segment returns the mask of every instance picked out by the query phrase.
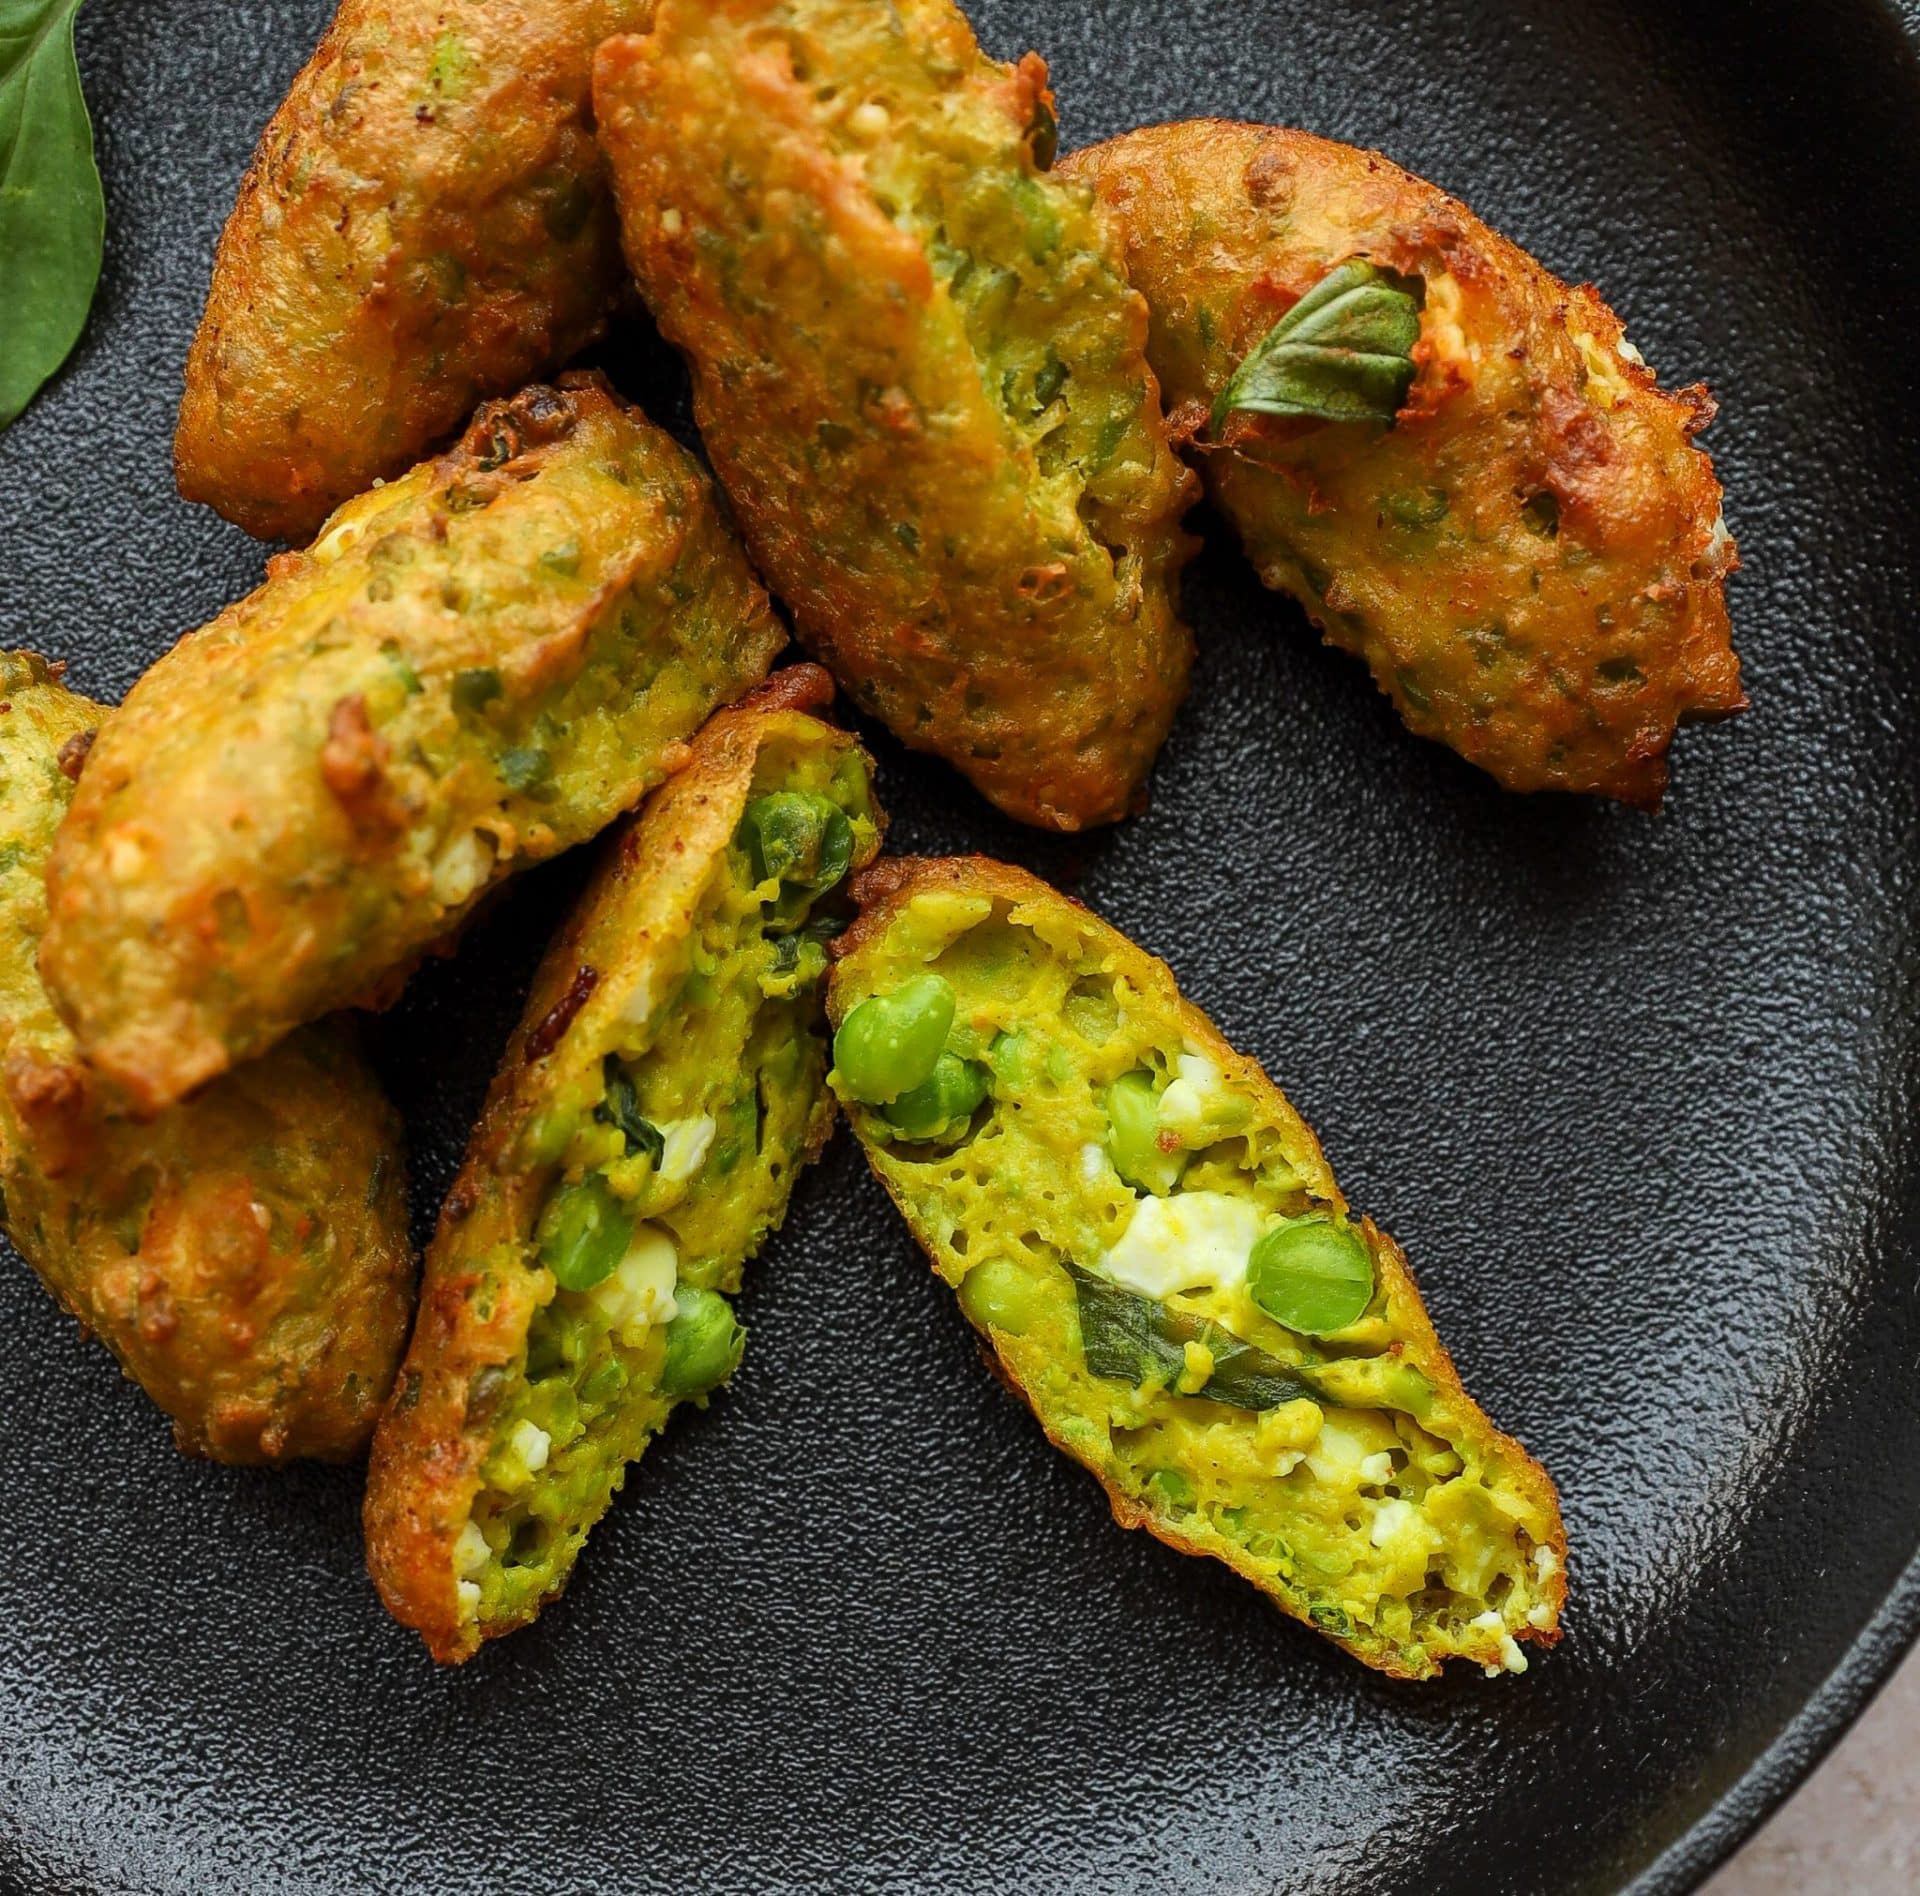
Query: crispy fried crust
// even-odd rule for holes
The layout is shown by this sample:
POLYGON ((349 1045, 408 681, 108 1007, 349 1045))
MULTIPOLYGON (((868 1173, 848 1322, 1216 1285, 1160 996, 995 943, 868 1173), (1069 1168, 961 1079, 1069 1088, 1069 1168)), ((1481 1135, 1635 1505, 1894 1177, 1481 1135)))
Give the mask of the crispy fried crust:
POLYGON ((663 777, 702 718, 762 677, 785 638, 693 459, 594 376, 571 376, 482 408, 455 449, 341 509, 309 551, 275 558, 265 585, 158 660, 103 729, 54 850, 43 974, 88 1055, 147 1111, 160 1108, 303 1021, 382 991, 508 874, 590 837, 663 777))
MULTIPOLYGON (((531 1232, 555 1168, 517 1158, 520 1136, 576 1079, 556 1051, 569 1031, 592 1043, 665 976, 692 928, 714 868, 740 823, 761 749, 784 736, 822 741, 827 731, 808 715, 832 702, 832 680, 816 665, 783 669, 736 707, 715 716, 690 745, 685 764, 607 844, 600 868, 542 962, 428 1253, 419 1320, 393 1396, 374 1441, 365 1509, 368 1568, 390 1613, 419 1632, 437 1661, 459 1663, 511 1625, 477 1626, 459 1615, 453 1549, 479 1489, 500 1392, 525 1359, 528 1325, 551 1285, 531 1254, 531 1232)), ((822 1086, 809 1126, 802 1163, 816 1157, 832 1126, 834 1104, 822 1086)))
POLYGON ((593 134, 588 94, 591 53, 600 38, 640 23, 645 0, 471 0, 456 11, 411 0, 347 0, 264 132, 219 245, 206 310, 190 352, 175 444, 178 489, 261 537, 306 540, 337 504, 409 466, 461 425, 481 398, 506 394, 567 360, 599 332, 623 285, 616 226, 593 134))
POLYGON ((42 869, 70 783, 58 763, 105 712, 61 687, 56 670, 29 653, 0 653, 0 922, 0 1164, 6 1233, 68 1310, 104 1343, 170 1418, 181 1450, 237 1464, 349 1458, 363 1447, 392 1381, 410 1318, 413 1277, 399 1120, 361 1058, 350 1023, 316 1025, 149 1124, 132 1123, 101 1077, 86 1067, 39 985, 31 952, 46 917, 42 869))
MULTIPOLYGON (((829 992, 829 1016, 836 1028, 851 1003, 839 972, 880 950, 896 920, 919 898, 933 891, 985 897, 1010 909, 1049 910, 1076 918, 1079 929, 1098 938, 1102 961, 1124 969, 1129 984, 1177 1019, 1184 1044, 1207 1057, 1232 1082, 1265 1097, 1272 1117, 1289 1127, 1295 1164, 1304 1172, 1315 1201, 1345 1214, 1346 1203, 1314 1137, 1257 1062, 1232 1048, 1205 1014, 1182 997, 1168 965, 1131 943, 1079 903, 1021 869, 982 857, 936 859, 886 858, 853 884, 860 914, 835 945, 836 975, 829 992)), ((1547 1526, 1536 1542, 1553 1553, 1553 1571, 1540 1586, 1547 1622, 1511 1628, 1515 1640, 1549 1646, 1558 1642, 1566 1587, 1566 1538, 1555 1489, 1545 1470, 1513 1439, 1497 1430, 1466 1392, 1429 1319, 1399 1245, 1363 1218, 1398 1358, 1419 1371, 1433 1390, 1432 1431, 1448 1441, 1470 1437, 1547 1526)), ((993 1373, 1034 1409, 1052 1443, 1099 1478, 1119 1525, 1144 1528, 1180 1552, 1216 1557, 1274 1598, 1282 1610, 1305 1621, 1308 1616, 1276 1591, 1257 1563, 1217 1534, 1203 1541, 1123 1492, 1085 1445, 1050 1426, 1014 1366, 987 1341, 982 1350, 993 1373)), ((948 1255, 943 1235, 915 1199, 911 1166, 895 1167, 881 1145, 866 1143, 870 1164, 932 1260, 948 1255)), ((1441 1665, 1430 1653, 1419 1656, 1363 1633, 1350 1637, 1328 1633, 1363 1662, 1394 1677, 1435 1677, 1441 1665)))
POLYGON ((1171 452, 1145 350, 1145 309, 1120 270, 1115 239, 1083 187, 1062 186, 1035 159, 1053 124, 1043 64, 987 61, 949 0, 868 9, 833 0, 661 0, 650 34, 609 40, 596 59, 595 101, 632 267, 663 331, 688 356, 702 435, 759 565, 810 646, 854 697, 911 745, 946 757, 1000 807, 1023 821, 1066 830, 1115 819, 1131 808, 1187 682, 1191 640, 1174 613, 1174 580, 1191 547, 1177 527, 1193 485, 1171 452))
POLYGON ((1212 496, 1233 522, 1266 583, 1296 596, 1332 642, 1363 657, 1412 730, 1447 743, 1511 789, 1587 791, 1654 808, 1667 782, 1666 754, 1677 724, 1744 708, 1723 590, 1737 563, 1710 460, 1691 443, 1715 410, 1702 386, 1663 393, 1594 289, 1567 286, 1452 199, 1378 155, 1293 131, 1201 120, 1144 130, 1077 154, 1061 168, 1092 185, 1126 230, 1128 267, 1152 309, 1151 354, 1179 434, 1199 452, 1212 496), (1239 362, 1298 298, 1338 263, 1357 256, 1425 282, 1417 377, 1394 428, 1237 414, 1215 440, 1207 413, 1239 362))

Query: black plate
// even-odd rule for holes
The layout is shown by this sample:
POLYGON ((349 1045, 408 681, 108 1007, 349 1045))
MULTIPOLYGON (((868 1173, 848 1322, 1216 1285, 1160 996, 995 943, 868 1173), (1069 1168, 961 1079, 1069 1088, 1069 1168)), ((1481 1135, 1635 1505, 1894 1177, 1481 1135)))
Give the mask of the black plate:
MULTIPOLYGON (((989 46, 1053 56, 1069 140, 1199 111, 1266 117, 1377 145, 1456 192, 1563 273, 1599 280, 1668 380, 1710 379, 1726 406, 1711 436, 1747 564, 1733 592, 1753 711, 1683 742, 1666 815, 1515 798, 1400 729, 1363 674, 1257 589, 1217 529, 1187 592, 1204 656, 1143 821, 1072 843, 1011 830, 945 773, 879 746, 901 846, 995 850, 1054 877, 1153 948, 1316 1123, 1351 1195, 1404 1239, 1468 1383, 1558 1476, 1574 1551, 1566 1643, 1523 1678, 1393 1686, 1281 1619, 1228 1573, 1111 1528, 1098 1492, 982 1374, 965 1328, 844 1140, 806 1182, 747 1294, 753 1345, 733 1391, 653 1450, 542 1624, 446 1676, 381 1611, 361 1572, 353 1475, 243 1475, 178 1461, 152 1411, 16 1267, 0 1274, 0 1374, 9 1547, 0 1562, 0 1881, 46 1891, 909 1889, 1535 1890, 1685 1886, 1783 1796, 1893 1662, 1919 1617, 1920 1462, 1915 884, 1920 867, 1920 280, 1920 76, 1909 26, 1872 4, 1371 0, 1005 0, 976 8, 989 46)), ((88 341, 62 381, 0 443, 0 636, 69 657, 81 688, 116 696, 165 644, 256 581, 260 550, 172 495, 166 457, 182 356, 242 160, 329 7, 117 0, 82 12, 82 48, 111 192, 108 275, 88 341)), ((529 881, 375 1033, 415 1132, 424 1234, 549 920, 578 871, 565 862, 529 881)), ((679 418, 677 375, 643 339, 618 358, 631 392, 679 418)))

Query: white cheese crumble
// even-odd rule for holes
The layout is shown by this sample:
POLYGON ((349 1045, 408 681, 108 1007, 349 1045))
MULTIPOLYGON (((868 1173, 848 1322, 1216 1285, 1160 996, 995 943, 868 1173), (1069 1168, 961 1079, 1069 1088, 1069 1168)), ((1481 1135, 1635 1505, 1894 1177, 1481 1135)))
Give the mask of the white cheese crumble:
POLYGON ((606 1317, 615 1333, 625 1341, 652 1325, 668 1323, 675 1314, 674 1288, 677 1276, 677 1256, 672 1241, 658 1225, 640 1224, 618 1268, 586 1295, 606 1317))
POLYGON ((1530 1625, 1538 1629, 1545 1630, 1552 1622, 1552 1609, 1548 1602, 1542 1601, 1533 1605, 1528 1611, 1527 1618, 1530 1625))
POLYGON ((1203 1054, 1188 1051, 1178 1058, 1176 1076, 1164 1089, 1157 1103, 1158 1124, 1186 1139, 1200 1132, 1224 1098, 1222 1075, 1216 1065, 1203 1054))
POLYGON ((456 1582, 456 1596, 459 1612, 463 1618, 473 1618, 480 1604, 481 1590, 475 1581, 461 1579, 456 1582))
POLYGON ((1499 1640, 1499 1662, 1482 1667, 1486 1677, 1498 1677, 1503 1670, 1517 1674, 1527 1671, 1527 1658, 1516 1641, 1506 1629, 1505 1624, 1498 1612, 1490 1610, 1469 1622, 1469 1630, 1497 1635, 1499 1640))
POLYGON ((646 1023, 653 1009, 652 967, 650 963, 641 966, 619 1011, 619 1018, 622 1022, 638 1026, 646 1023))
POLYGON ((1370 1530, 1370 1542, 1376 1548, 1384 1547, 1408 1528, 1416 1518, 1417 1510, 1411 1502, 1400 1498, 1390 1498, 1383 1501, 1375 1511, 1370 1530))
POLYGON ((665 1122, 658 1129, 663 1136, 664 1148, 657 1175, 664 1181, 674 1183, 681 1182, 695 1175, 704 1163, 716 1133, 716 1123, 711 1115, 702 1114, 695 1117, 665 1122))
POLYGON ((1244 1280, 1249 1254, 1265 1223, 1260 1209, 1248 1200, 1217 1192, 1195 1191, 1141 1199, 1125 1232, 1103 1260, 1106 1276, 1151 1298, 1162 1299, 1176 1291, 1237 1285, 1244 1280))
POLYGON ((1392 1457, 1390 1451, 1378 1451, 1363 1458, 1359 1465, 1360 1478, 1365 1484, 1382 1485, 1391 1480, 1394 1472, 1392 1457))
POLYGON ((551 1438, 547 1432, 529 1420, 523 1418, 514 1428, 509 1438, 509 1446, 522 1467, 530 1474, 538 1472, 546 1467, 550 1456, 551 1438))
POLYGON ((1553 1548, 1543 1545, 1534 1549, 1533 1562, 1536 1580, 1543 1584, 1559 1572, 1560 1566, 1559 1557, 1553 1548))
POLYGON ((444 846, 436 859, 432 873, 432 889, 435 900, 446 907, 455 907, 465 902, 488 876, 493 862, 493 846, 490 838, 480 831, 469 829, 463 831, 444 846))
POLYGON ((492 1555, 484 1535, 476 1523, 470 1518, 464 1526, 453 1548, 453 1559, 457 1575, 469 1579, 484 1571, 492 1555))

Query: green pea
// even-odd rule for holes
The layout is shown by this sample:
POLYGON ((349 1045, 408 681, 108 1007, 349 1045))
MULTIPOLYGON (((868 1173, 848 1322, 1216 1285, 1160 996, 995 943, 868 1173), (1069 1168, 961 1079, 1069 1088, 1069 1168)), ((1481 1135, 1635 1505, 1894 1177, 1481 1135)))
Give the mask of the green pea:
POLYGON ((1262 1235, 1248 1257, 1248 1290, 1255 1303, 1275 1320, 1304 1335, 1323 1335, 1346 1328, 1363 1314, 1373 1295, 1374 1280, 1371 1256, 1362 1236, 1350 1225, 1317 1215, 1282 1224, 1262 1235))
POLYGON ((834 1039, 835 1070, 842 1091, 857 1101, 874 1105, 889 1104, 923 1083, 934 1071, 953 1021, 956 1000, 949 984, 937 974, 924 972, 889 993, 873 996, 857 1005, 844 1019, 834 1039))
POLYGON ((1014 1259, 1006 1257, 988 1258, 972 1266, 958 1288, 958 1297, 965 1315, 979 1330, 996 1330, 1016 1337, 1027 1333, 1036 1318, 1036 1289, 1031 1273, 1014 1259))
POLYGON ((962 1131, 989 1091, 990 1073, 982 1064, 942 1051, 929 1078, 884 1108, 885 1118, 908 1140, 926 1142, 955 1137, 962 1131))
POLYGON ((539 1241, 541 1258, 563 1289, 587 1291, 605 1280, 621 1262, 632 1240, 636 1220, 629 1209, 617 1199, 601 1175, 594 1174, 576 1183, 561 1186, 549 1200, 540 1220, 539 1241))
POLYGON ((1129 1185, 1163 1197, 1172 1191, 1188 1160, 1185 1151, 1167 1151, 1158 1142, 1158 1107, 1152 1076, 1142 1069, 1121 1076, 1108 1089, 1106 1107, 1109 1123, 1108 1149, 1117 1173, 1129 1185))
POLYGON ((1169 1467, 1153 1471, 1145 1483, 1147 1493, 1162 1504, 1183 1509, 1191 1507, 1195 1497, 1195 1491, 1191 1480, 1181 1471, 1169 1467))
POLYGON ((748 805, 741 825, 757 883, 773 878, 815 894, 835 886, 846 874, 853 851, 853 829, 845 812, 828 798, 810 793, 786 791, 761 796, 748 805))
POLYGON ((739 1362, 744 1346, 744 1331, 737 1322, 727 1299, 715 1291, 683 1287, 675 1291, 676 1313, 665 1329, 666 1348, 660 1386, 666 1394, 684 1397, 702 1394, 725 1381, 739 1362))

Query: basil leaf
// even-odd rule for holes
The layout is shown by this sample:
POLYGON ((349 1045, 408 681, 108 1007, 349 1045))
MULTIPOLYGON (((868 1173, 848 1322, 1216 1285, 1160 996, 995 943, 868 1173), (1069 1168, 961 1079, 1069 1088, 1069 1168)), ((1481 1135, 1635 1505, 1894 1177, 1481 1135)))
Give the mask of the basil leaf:
POLYGON ((1091 1374, 1137 1387, 1152 1378, 1171 1386, 1185 1369, 1185 1344, 1197 1341, 1209 1351, 1215 1365, 1207 1383, 1192 1394, 1221 1405, 1249 1410, 1270 1409, 1306 1397, 1328 1407, 1335 1401, 1305 1380, 1299 1372, 1209 1320, 1182 1313, 1123 1288, 1071 1262, 1064 1263, 1076 1292, 1084 1358, 1091 1374))
POLYGON ((73 24, 80 0, 0 0, 0 329, 0 430, 9 425, 65 360, 81 334, 99 280, 104 233, 104 199, 73 44, 73 24))
POLYGON ((618 1056, 610 1053, 603 1061, 604 1097, 594 1110, 595 1121, 616 1127, 623 1135, 628 1156, 643 1150, 657 1167, 664 1153, 664 1138, 657 1128, 640 1113, 636 1087, 618 1056))
POLYGON ((1216 436, 1234 410, 1337 421, 1392 422, 1417 372, 1410 353, 1418 340, 1423 281, 1352 258, 1334 268, 1303 296, 1245 357, 1215 402, 1210 425, 1216 436))

